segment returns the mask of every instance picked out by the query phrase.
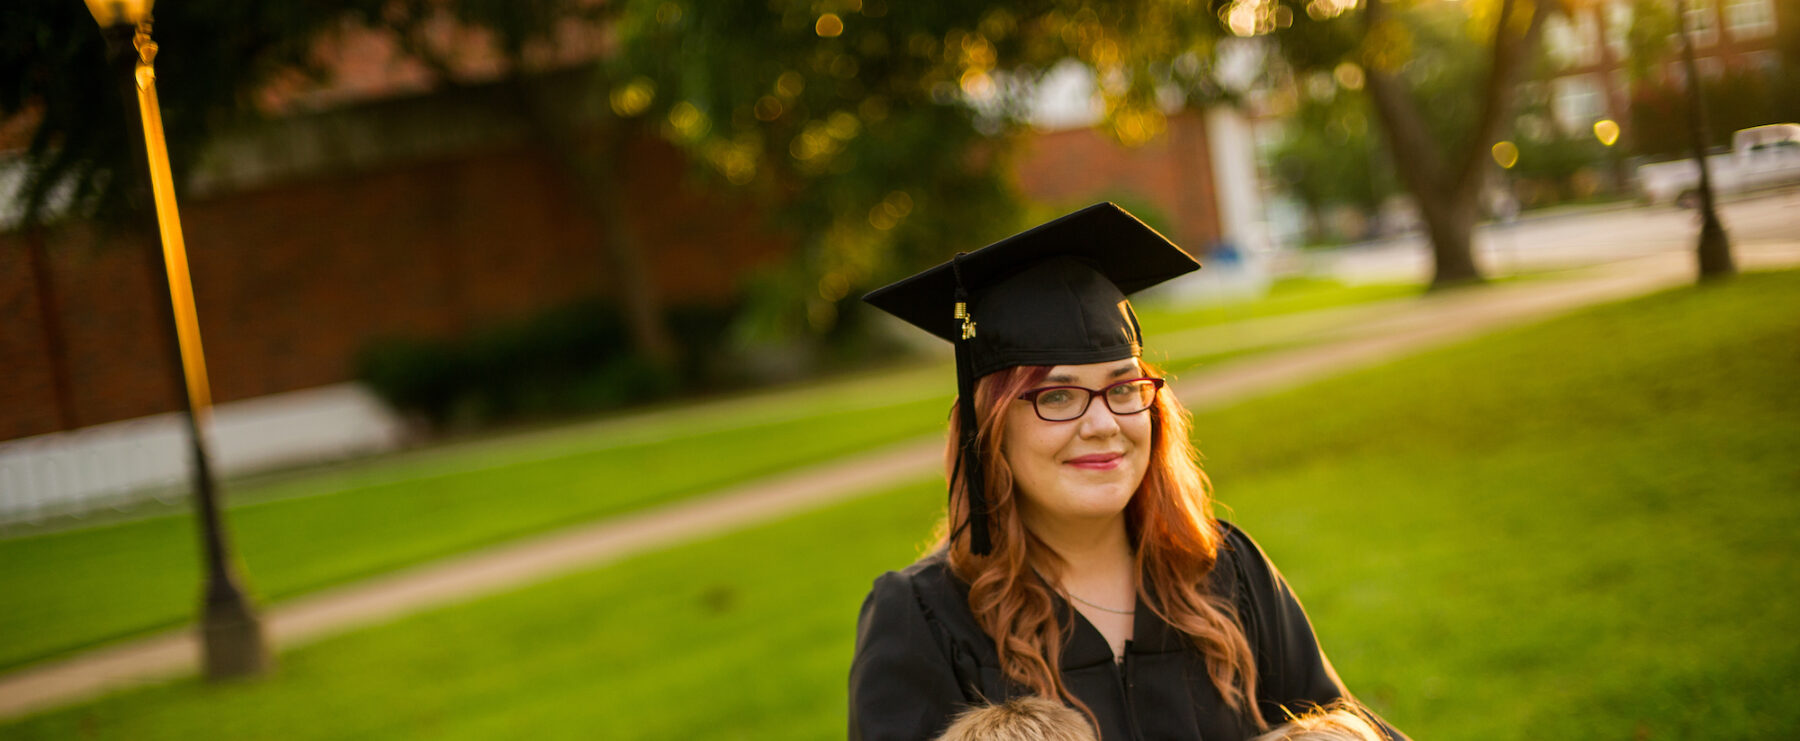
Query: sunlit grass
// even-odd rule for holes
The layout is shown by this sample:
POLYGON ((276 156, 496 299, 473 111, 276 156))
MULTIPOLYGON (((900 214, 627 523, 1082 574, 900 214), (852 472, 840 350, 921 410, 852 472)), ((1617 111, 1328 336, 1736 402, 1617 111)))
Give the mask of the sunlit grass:
POLYGON ((1800 545, 1792 536, 1800 515, 1800 273, 1749 276, 1729 286, 1689 289, 1621 305, 1201 417, 1196 429, 1219 490, 1297 584, 1347 680, 1421 738, 1778 738, 1800 733, 1800 712, 1789 700, 1799 688, 1800 599, 1791 591, 1800 545))
MULTIPOLYGON (((1259 539, 1305 600, 1322 640, 1350 686, 1416 739, 1617 738, 1789 738, 1800 732, 1793 667, 1800 666, 1800 598, 1792 590, 1800 499, 1800 273, 1746 276, 1726 286, 1688 289, 1581 314, 1198 416, 1195 430, 1229 514, 1259 539)), ((331 640, 285 654, 281 674, 265 683, 211 687, 190 680, 123 695, 0 728, 5 738, 369 737, 841 738, 845 679, 856 608, 873 575, 914 558, 941 498, 937 484, 922 484, 331 640)))

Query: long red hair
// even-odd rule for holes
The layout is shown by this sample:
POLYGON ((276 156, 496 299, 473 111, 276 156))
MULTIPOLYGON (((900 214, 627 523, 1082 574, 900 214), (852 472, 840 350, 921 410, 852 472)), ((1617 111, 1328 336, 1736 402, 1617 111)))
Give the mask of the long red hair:
MULTIPOLYGON (((1249 647, 1230 601, 1206 591, 1207 578, 1215 564, 1222 534, 1211 512, 1210 483, 1199 467, 1189 436, 1190 414, 1166 388, 1153 404, 1151 449, 1146 474, 1126 508, 1127 531, 1134 548, 1143 601, 1165 622, 1190 637, 1206 659, 1209 678, 1226 703, 1260 729, 1268 728, 1255 708, 1256 669, 1249 647)), ((1031 569, 1033 561, 1055 563, 1055 553, 1024 526, 1011 470, 1002 453, 1008 407, 1022 393, 1043 383, 1051 366, 1018 366, 981 377, 975 387, 979 447, 985 470, 985 493, 990 510, 992 552, 976 557, 954 526, 968 522, 968 496, 961 481, 952 481, 949 508, 939 528, 939 547, 946 549, 951 571, 970 585, 969 606, 978 623, 997 645, 1003 674, 1044 697, 1057 696, 1092 714, 1063 684, 1058 667, 1067 637, 1056 618, 1050 589, 1031 569)), ((954 471, 959 427, 958 415, 952 414, 945 470, 954 471)), ((1143 363, 1145 375, 1157 375, 1155 368, 1143 363)))

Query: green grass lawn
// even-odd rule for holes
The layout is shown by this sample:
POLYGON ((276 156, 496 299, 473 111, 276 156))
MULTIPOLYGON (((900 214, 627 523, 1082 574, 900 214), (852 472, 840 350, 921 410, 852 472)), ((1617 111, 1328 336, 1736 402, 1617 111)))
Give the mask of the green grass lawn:
MULTIPOLYGON (((252 588, 264 601, 276 600, 519 536, 650 506, 766 474, 940 430, 954 389, 947 367, 927 364, 587 424, 503 435, 362 464, 234 482, 229 520, 252 588)), ((191 516, 178 510, 117 523, 0 540, 0 669, 15 667, 103 642, 180 624, 191 618, 198 595, 197 541, 191 516)), ((1321 281, 1292 280, 1278 283, 1269 296, 1230 309, 1242 315, 1263 316, 1377 300, 1404 293, 1402 286, 1348 287, 1321 281)), ((1217 323, 1222 306, 1157 316, 1158 326, 1171 331, 1217 323)), ((1171 371, 1257 349, 1210 354, 1194 348, 1181 350, 1171 371)))
MULTIPOLYGON (((1350 686, 1416 739, 1789 738, 1799 734, 1800 598, 1794 592, 1800 511, 1800 273, 1748 275, 1725 286, 1684 289, 1511 332, 1198 416, 1195 428, 1222 500, 1279 564, 1307 605, 1323 642, 1350 686)), ((902 566, 918 553, 941 494, 927 482, 333 639, 283 654, 280 674, 262 683, 210 686, 187 679, 0 726, 4 738, 490 738, 841 738, 845 679, 857 605, 877 571, 902 566)))

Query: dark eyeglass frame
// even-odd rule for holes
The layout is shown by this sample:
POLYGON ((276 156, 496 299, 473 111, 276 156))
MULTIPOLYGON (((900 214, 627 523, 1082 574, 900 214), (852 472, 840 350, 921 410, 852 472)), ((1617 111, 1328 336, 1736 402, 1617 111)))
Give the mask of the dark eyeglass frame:
POLYGON ((1151 382, 1153 389, 1149 403, 1143 408, 1128 412, 1120 412, 1114 409, 1109 401, 1104 402, 1108 410, 1116 415, 1124 415, 1141 413, 1147 411, 1153 406, 1156 395, 1165 385, 1164 378, 1138 377, 1118 381, 1096 390, 1081 386, 1069 385, 1046 386, 1027 391, 1019 395, 1017 399, 1031 402, 1034 412, 1041 420, 1049 422, 1062 422, 1078 420, 1085 415, 1095 397, 1107 398, 1106 394, 1116 387, 1143 382, 1151 382), (1090 395, 1082 403, 1079 412, 1067 418, 1057 419, 1046 417, 1037 402, 1037 397, 1045 392, 1064 390, 1086 392, 1090 395))

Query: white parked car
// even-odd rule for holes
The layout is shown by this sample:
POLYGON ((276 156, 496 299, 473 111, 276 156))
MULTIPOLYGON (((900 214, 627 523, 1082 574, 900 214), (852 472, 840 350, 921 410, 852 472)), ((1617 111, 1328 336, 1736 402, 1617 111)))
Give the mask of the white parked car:
MULTIPOLYGON (((1800 124, 1784 123, 1760 126, 1741 130, 1734 134, 1732 151, 1706 156, 1715 193, 1740 192, 1800 183, 1800 124)), ((1643 165, 1637 170, 1640 188, 1646 199, 1653 204, 1672 203, 1682 207, 1693 207, 1698 204, 1699 170, 1693 159, 1643 165)))

